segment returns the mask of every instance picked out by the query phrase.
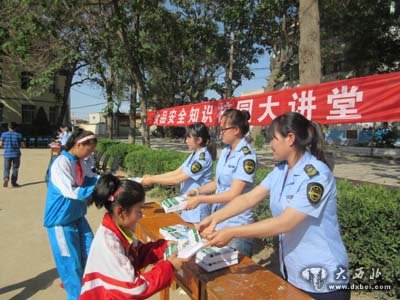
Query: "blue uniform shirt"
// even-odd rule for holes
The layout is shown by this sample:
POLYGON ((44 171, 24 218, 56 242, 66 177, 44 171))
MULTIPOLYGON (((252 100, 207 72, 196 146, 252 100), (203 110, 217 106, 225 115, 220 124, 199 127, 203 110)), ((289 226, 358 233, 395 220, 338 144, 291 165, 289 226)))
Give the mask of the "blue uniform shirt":
POLYGON ((262 181, 261 186, 270 191, 270 209, 274 217, 282 214, 285 209, 289 207, 307 214, 309 217, 289 232, 280 235, 280 255, 281 271, 284 276, 284 267, 285 265, 289 282, 299 288, 311 292, 333 292, 327 288, 329 283, 348 283, 348 277, 340 282, 335 278, 340 266, 347 271, 348 267, 348 260, 347 253, 341 238, 337 217, 336 187, 334 177, 328 166, 306 151, 302 157, 288 174, 285 182, 288 166, 286 162, 280 164, 262 181), (315 284, 317 275, 321 280, 319 286, 315 284), (325 268, 325 272, 319 270, 325 268))
MULTIPOLYGON (((221 193, 229 190, 234 179, 238 180, 245 181, 246 185, 242 193, 246 193, 252 189, 256 171, 257 163, 255 152, 248 143, 244 137, 230 154, 231 147, 229 146, 223 149, 217 164, 216 171, 217 188, 216 193, 221 193)), ((226 227, 238 226, 239 225, 249 224, 253 222, 253 213, 252 209, 249 209, 238 215, 228 219, 220 223, 216 226, 216 230, 226 227)), ((228 202, 224 203, 217 203, 212 205, 212 213, 224 207, 228 202)))
POLYGON ((20 145, 21 147, 22 136, 21 134, 14 131, 9 131, 2 133, 1 138, 4 150, 4 158, 17 158, 21 156, 20 145))
MULTIPOLYGON (((180 184, 180 188, 181 194, 185 194, 191 190, 206 184, 211 181, 211 176, 212 172, 213 162, 211 155, 205 146, 196 152, 191 154, 185 161, 181 166, 184 173, 191 177, 180 184)), ((210 214, 210 204, 201 204, 194 209, 190 210, 186 210, 181 213, 181 216, 184 221, 192 223, 198 223, 210 214)))

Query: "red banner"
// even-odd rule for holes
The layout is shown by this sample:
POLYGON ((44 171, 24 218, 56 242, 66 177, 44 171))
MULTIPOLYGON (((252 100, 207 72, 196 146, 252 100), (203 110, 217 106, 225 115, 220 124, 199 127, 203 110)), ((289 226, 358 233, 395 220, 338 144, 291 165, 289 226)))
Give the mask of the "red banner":
POLYGON ((202 122, 209 126, 217 125, 219 118, 227 108, 234 108, 249 111, 251 116, 250 125, 268 125, 278 115, 291 111, 297 111, 309 119, 322 124, 353 123, 383 121, 400 121, 400 72, 386 74, 370 76, 301 87, 259 94, 173 107, 155 111, 150 111, 147 115, 147 124, 162 126, 186 126, 196 122, 202 122))

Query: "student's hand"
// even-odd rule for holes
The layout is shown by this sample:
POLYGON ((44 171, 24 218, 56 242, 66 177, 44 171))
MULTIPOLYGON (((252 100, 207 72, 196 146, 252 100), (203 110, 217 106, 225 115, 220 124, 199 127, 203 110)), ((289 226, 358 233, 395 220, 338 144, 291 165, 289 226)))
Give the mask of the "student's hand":
POLYGON ((212 246, 222 247, 227 245, 232 239, 234 236, 233 232, 232 232, 231 228, 223 228, 223 229, 210 233, 207 237, 208 241, 205 243, 205 247, 212 246))
POLYGON ((213 233, 217 224, 212 215, 211 215, 202 220, 200 223, 196 225, 196 229, 198 230, 200 234, 203 238, 207 238, 211 233, 213 233))
POLYGON ((197 196, 193 196, 195 197, 186 197, 185 200, 185 205, 184 209, 187 210, 195 209, 201 202, 199 200, 197 196))
POLYGON ((147 175, 147 174, 143 176, 141 181, 140 183, 144 186, 149 186, 153 184, 152 180, 152 176, 151 175, 147 175))
POLYGON ((168 259, 168 260, 173 266, 175 270, 177 270, 181 269, 183 263, 187 262, 191 259, 187 258, 187 259, 178 258, 176 254, 172 254, 168 259))

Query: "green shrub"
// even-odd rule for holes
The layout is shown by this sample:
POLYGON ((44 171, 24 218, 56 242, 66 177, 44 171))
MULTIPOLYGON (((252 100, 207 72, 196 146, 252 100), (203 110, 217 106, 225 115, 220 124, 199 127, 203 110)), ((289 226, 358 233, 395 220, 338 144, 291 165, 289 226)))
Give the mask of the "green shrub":
POLYGON ((345 180, 337 180, 338 200, 338 215, 343 239, 349 255, 350 265, 350 270, 354 274, 358 268, 362 268, 366 275, 361 279, 352 279, 353 284, 392 285, 392 290, 388 293, 393 296, 400 296, 400 190, 398 189, 390 189, 383 186, 368 184, 355 185, 345 180), (377 269, 383 274, 379 277, 374 279, 369 278, 372 272, 372 268, 377 269))
POLYGON ((254 144, 255 148, 257 149, 255 150, 261 150, 264 146, 266 142, 265 143, 265 139, 264 135, 260 134, 258 134, 255 139, 254 144))

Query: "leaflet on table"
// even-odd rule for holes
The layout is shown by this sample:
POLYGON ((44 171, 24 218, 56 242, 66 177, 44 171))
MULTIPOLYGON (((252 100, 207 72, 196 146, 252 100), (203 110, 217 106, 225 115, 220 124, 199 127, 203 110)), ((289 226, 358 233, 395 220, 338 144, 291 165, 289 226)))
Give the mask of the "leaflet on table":
POLYGON ((239 252, 235 249, 229 246, 226 246, 221 248, 217 247, 206 247, 197 252, 196 257, 196 262, 198 261, 206 264, 210 263, 214 263, 222 261, 230 261, 238 258, 238 256, 239 252))
POLYGON ((184 199, 185 199, 184 196, 178 196, 174 197, 168 198, 162 201, 161 204, 163 208, 166 213, 172 212, 179 211, 183 210, 185 206, 184 199))
MULTIPOLYGON (((176 241, 178 250, 176 255, 180 258, 189 258, 202 248, 204 245, 199 233, 196 229, 192 228, 179 224, 171 226, 165 227, 160 227, 160 232, 167 240, 171 240, 176 241)), ((173 247, 169 250, 169 255, 172 253, 173 247)), ((167 256, 167 253, 164 255, 167 256)))
POLYGON ((127 180, 135 181, 136 182, 141 183, 141 182, 143 178, 144 177, 131 177, 126 179, 129 179, 127 180))

